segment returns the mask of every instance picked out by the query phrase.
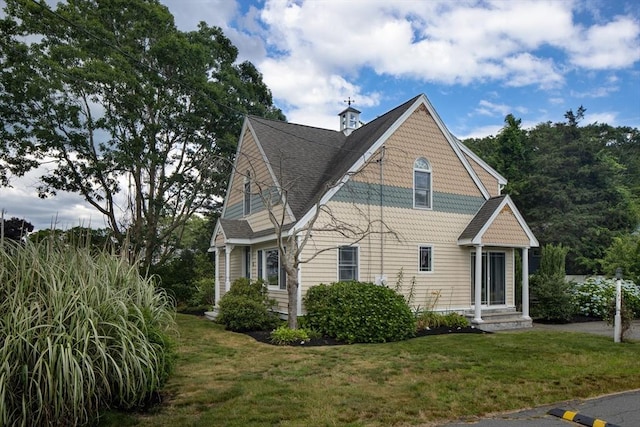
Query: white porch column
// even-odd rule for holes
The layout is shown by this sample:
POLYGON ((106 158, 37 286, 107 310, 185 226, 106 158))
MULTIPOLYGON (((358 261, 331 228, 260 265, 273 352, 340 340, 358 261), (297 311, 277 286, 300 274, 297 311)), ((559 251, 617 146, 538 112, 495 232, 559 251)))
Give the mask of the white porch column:
POLYGON ((220 249, 217 247, 215 247, 215 265, 214 284, 215 304, 214 304, 217 308, 220 298, 220 285, 219 268, 220 262, 219 264, 220 249))
POLYGON ((225 244, 225 291, 229 291, 231 283, 230 282, 230 255, 234 247, 235 246, 231 245, 227 244, 226 246, 225 244))
POLYGON ((475 263, 475 292, 474 299, 475 309, 473 323, 479 324, 483 322, 481 315, 482 284, 482 245, 475 245, 476 252, 475 263))
POLYGON ((529 269, 528 248, 523 248, 522 251, 522 317, 527 320, 531 320, 529 313, 529 269))

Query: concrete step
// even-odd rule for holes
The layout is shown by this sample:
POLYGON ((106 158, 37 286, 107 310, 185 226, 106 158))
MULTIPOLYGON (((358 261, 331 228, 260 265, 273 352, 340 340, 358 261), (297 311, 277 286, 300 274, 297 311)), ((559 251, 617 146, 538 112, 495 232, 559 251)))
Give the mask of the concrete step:
POLYGON ((481 313, 483 323, 474 322, 474 313, 466 313, 465 316, 469 319, 471 323, 479 329, 489 332, 512 329, 520 329, 531 328, 533 324, 531 319, 526 319, 522 317, 522 313, 514 310, 516 309, 508 309, 504 310, 488 310, 481 313))
POLYGON ((216 307, 214 307, 212 311, 208 311, 204 313, 205 316, 208 320, 215 321, 219 313, 218 308, 216 307))

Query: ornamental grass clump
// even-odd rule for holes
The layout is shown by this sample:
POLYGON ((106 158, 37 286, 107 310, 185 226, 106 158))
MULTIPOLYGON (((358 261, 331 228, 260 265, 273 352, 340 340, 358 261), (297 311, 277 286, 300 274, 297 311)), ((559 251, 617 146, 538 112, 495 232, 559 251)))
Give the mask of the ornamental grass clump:
POLYGON ((153 281, 140 277, 137 263, 130 263, 126 258, 107 253, 91 254, 90 249, 76 248, 48 240, 35 244, 0 246, 0 425, 79 425, 94 422, 100 411, 110 407, 131 408, 145 403, 156 394, 170 373, 174 358, 169 334, 174 324, 174 311, 172 302, 163 291, 156 291, 153 281))

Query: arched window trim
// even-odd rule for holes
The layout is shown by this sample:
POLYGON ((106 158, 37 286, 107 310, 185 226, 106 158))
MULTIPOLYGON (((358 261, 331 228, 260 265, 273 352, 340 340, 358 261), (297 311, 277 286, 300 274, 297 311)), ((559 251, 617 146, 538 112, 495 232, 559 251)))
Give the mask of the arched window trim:
POLYGON ((417 209, 432 209, 432 197, 433 193, 432 188, 432 169, 429 161, 425 157, 420 157, 415 160, 413 167, 413 206, 417 209))

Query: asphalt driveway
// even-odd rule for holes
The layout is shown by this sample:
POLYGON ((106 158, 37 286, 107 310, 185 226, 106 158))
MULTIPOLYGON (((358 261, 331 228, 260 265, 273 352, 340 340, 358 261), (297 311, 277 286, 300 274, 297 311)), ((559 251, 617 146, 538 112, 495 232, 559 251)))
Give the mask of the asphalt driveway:
MULTIPOLYGON (((590 333, 600 335, 609 336, 613 339, 613 326, 604 321, 591 321, 589 322, 583 322, 563 324, 548 324, 534 323, 532 328, 540 330, 552 330, 574 332, 590 333)), ((631 328, 625 335, 625 339, 640 340, 640 320, 633 320, 631 328)))

